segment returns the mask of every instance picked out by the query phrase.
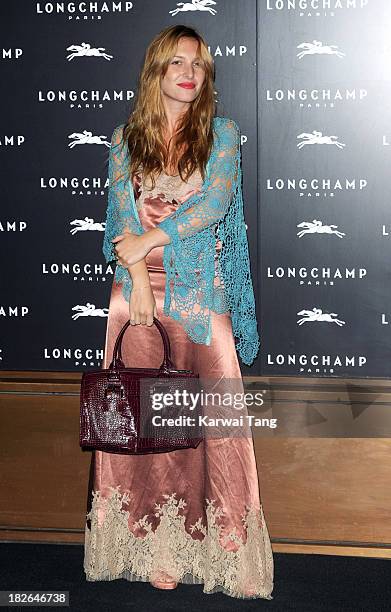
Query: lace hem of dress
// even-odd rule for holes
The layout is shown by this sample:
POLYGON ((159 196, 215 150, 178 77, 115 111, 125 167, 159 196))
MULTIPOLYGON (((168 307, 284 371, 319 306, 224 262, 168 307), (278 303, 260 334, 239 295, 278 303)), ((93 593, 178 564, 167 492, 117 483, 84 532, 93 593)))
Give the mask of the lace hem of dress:
POLYGON ((246 531, 245 543, 233 529, 227 536, 222 536, 222 525, 216 522, 224 513, 223 508, 214 505, 215 500, 206 500, 207 526, 203 525, 201 517, 191 527, 191 533, 198 532, 203 535, 202 539, 193 538, 185 529, 185 517, 179 511, 187 505, 184 499, 177 499, 175 492, 163 495, 166 501, 160 504, 155 503, 155 516, 160 518, 157 528, 153 530, 147 514, 133 524, 133 528, 145 530, 145 537, 137 537, 128 525, 129 512, 122 508, 123 504, 128 504, 129 497, 128 493, 120 493, 119 487, 112 488, 109 497, 103 497, 100 491, 93 491, 92 505, 87 517, 91 522, 91 528, 85 527, 84 569, 87 581, 112 580, 123 578, 130 581, 150 581, 164 571, 178 582, 186 584, 204 584, 203 593, 210 594, 221 592, 232 597, 243 599, 265 598, 271 600, 273 587, 273 555, 262 508, 247 508, 242 518, 246 531), (232 542, 237 550, 226 550, 225 545, 232 546, 232 542))

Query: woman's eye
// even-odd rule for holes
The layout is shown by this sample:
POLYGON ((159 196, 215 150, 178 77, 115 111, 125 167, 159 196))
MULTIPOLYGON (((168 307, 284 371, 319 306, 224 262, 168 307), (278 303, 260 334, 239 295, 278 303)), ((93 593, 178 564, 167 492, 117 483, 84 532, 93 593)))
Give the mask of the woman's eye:
MULTIPOLYGON (((179 60, 174 60, 170 63, 174 64, 178 64, 182 62, 179 60)), ((194 64, 198 66, 200 66, 203 64, 199 61, 195 61, 194 64)))

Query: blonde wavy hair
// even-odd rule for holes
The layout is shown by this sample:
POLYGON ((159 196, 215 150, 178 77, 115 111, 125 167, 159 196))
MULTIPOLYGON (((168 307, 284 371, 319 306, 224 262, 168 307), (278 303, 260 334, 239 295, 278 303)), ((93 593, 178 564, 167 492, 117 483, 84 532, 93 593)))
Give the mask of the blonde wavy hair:
POLYGON ((151 177, 153 188, 155 184, 155 176, 159 175, 166 167, 175 167, 182 180, 187 180, 198 168, 204 181, 205 169, 213 144, 213 121, 216 111, 214 77, 214 61, 202 36, 193 28, 182 25, 175 25, 166 28, 156 35, 147 48, 143 65, 139 77, 137 92, 133 109, 123 130, 123 140, 128 146, 130 157, 129 174, 132 179, 142 165, 144 178, 151 177), (167 147, 163 137, 163 129, 166 124, 166 117, 161 94, 161 80, 166 73, 170 61, 176 52, 179 39, 184 36, 196 39, 199 43, 198 51, 205 70, 205 78, 199 94, 177 124, 177 131, 167 147))

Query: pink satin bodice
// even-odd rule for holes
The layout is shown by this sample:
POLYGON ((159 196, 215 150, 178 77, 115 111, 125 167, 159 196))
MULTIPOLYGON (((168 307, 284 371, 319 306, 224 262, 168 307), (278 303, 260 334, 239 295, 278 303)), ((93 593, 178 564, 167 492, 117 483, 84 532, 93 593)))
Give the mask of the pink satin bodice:
MULTIPOLYGON (((179 205, 192 195, 195 191, 200 190, 202 185, 202 177, 198 170, 191 175, 188 181, 182 181, 179 175, 172 176, 163 172, 157 177, 155 186, 152 190, 152 184, 150 179, 145 183, 142 179, 142 172, 138 173, 133 182, 135 199, 141 224, 146 231, 153 228, 168 215, 175 211, 179 205)), ((146 257, 147 266, 149 270, 164 272, 163 261, 163 257, 164 245, 151 250, 146 257)))

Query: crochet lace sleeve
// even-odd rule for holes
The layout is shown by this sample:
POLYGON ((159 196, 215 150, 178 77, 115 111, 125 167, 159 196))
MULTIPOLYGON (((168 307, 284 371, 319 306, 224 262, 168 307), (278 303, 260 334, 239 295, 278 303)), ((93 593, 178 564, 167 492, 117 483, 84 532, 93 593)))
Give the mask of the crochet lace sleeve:
POLYGON ((129 179, 128 164, 129 159, 127 143, 124 143, 122 136, 123 123, 114 129, 111 140, 111 146, 109 155, 108 172, 108 197, 106 215, 105 231, 103 242, 103 253, 107 263, 115 259, 115 254, 114 245, 111 240, 122 233, 125 229, 138 234, 142 232, 139 224, 137 224, 133 209, 133 201, 131 191, 133 187, 129 179))
POLYGON ((169 235, 173 244, 178 244, 178 241, 188 238, 215 224, 224 217, 230 205, 237 180, 240 161, 240 132, 237 124, 232 119, 227 119, 217 134, 217 145, 211 161, 209 175, 204 184, 202 193, 194 195, 187 204, 195 203, 184 210, 176 211, 156 225, 169 235))

